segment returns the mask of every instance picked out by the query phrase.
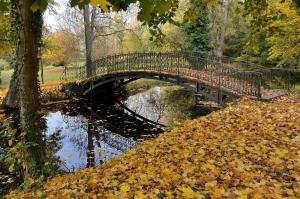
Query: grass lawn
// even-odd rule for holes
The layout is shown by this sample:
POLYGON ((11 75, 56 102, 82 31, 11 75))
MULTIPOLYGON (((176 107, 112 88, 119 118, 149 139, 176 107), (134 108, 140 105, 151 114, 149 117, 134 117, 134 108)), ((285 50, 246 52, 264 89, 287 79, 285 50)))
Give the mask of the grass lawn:
MULTIPOLYGON (((61 80, 63 74, 64 68, 62 67, 45 67, 44 70, 44 82, 46 83, 48 82, 61 80)), ((1 75, 2 83, 0 84, 0 88, 7 88, 9 85, 10 81, 13 71, 14 70, 7 70, 5 71, 1 71, 1 75)), ((39 72, 39 77, 41 82, 41 77, 39 72)))

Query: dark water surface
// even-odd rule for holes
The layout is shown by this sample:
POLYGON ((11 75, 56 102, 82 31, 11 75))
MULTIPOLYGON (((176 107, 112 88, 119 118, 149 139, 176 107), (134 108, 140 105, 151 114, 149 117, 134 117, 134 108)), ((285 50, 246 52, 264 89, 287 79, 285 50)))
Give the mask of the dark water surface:
POLYGON ((44 117, 46 123, 44 132, 47 142, 47 146, 55 158, 59 159, 59 168, 66 172, 72 172, 82 168, 91 167, 98 165, 110 159, 120 155, 135 147, 144 140, 153 138, 164 132, 165 128, 174 125, 174 121, 188 119, 208 114, 214 109, 207 108, 198 105, 197 97, 192 93, 181 88, 172 87, 156 87, 144 92, 127 97, 122 100, 115 97, 110 97, 109 99, 101 98, 76 99, 66 102, 49 105, 43 108, 44 117))
POLYGON ((56 154, 63 161, 62 169, 68 171, 72 171, 87 167, 91 167, 100 164, 129 150, 137 146, 140 141, 154 137, 163 132, 162 126, 154 123, 146 119, 139 118, 129 112, 118 102, 111 100, 107 100, 97 101, 93 100, 81 99, 82 100, 71 101, 67 103, 58 104, 50 109, 45 109, 48 113, 44 116, 47 128, 46 133, 47 137, 58 135, 59 139, 56 141, 60 147, 56 154))

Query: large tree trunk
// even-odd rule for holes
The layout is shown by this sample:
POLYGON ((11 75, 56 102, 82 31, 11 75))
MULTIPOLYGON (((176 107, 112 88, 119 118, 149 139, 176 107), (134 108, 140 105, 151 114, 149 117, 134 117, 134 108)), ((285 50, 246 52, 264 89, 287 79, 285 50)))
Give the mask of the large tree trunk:
POLYGON ((85 5, 84 8, 84 18, 85 36, 86 54, 86 73, 87 77, 90 77, 94 75, 93 60, 93 50, 94 32, 94 25, 96 10, 95 8, 92 9, 92 13, 91 13, 89 5, 85 5))
POLYGON ((41 130, 41 119, 37 114, 40 107, 39 98, 38 66, 39 64, 38 53, 38 49, 41 39, 42 23, 43 21, 41 12, 32 13, 31 7, 35 0, 16 0, 17 10, 17 15, 19 16, 20 26, 17 31, 18 33, 19 41, 18 46, 19 50, 16 58, 20 60, 19 70, 20 72, 19 77, 19 98, 21 130, 27 134, 25 141, 35 144, 28 148, 28 162, 32 162, 34 164, 28 164, 24 166, 24 178, 35 177, 41 173, 44 159, 44 145, 41 130))

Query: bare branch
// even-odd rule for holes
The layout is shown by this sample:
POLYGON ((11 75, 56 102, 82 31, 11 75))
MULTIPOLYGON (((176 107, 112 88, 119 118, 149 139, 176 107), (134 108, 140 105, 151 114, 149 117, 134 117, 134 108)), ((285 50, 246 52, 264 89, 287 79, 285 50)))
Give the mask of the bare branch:
POLYGON ((121 32, 128 31, 133 31, 130 29, 122 29, 124 30, 120 30, 105 34, 99 34, 95 35, 95 38, 99 37, 103 37, 113 35, 121 32))

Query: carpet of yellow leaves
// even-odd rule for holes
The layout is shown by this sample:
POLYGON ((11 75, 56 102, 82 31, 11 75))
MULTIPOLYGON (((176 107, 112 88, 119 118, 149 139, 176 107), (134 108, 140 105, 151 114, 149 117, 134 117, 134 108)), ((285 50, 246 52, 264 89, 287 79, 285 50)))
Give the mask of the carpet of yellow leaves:
POLYGON ((7 198, 62 198, 133 198, 137 199, 150 198, 253 198, 300 198, 300 104, 288 105, 283 104, 259 102, 244 100, 237 105, 233 105, 221 111, 213 113, 206 117, 185 122, 171 131, 163 134, 155 139, 144 142, 141 146, 96 168, 80 170, 74 174, 55 177, 47 182, 42 189, 31 192, 19 192, 11 193, 7 198))
MULTIPOLYGON (((62 90, 62 85, 68 83, 68 81, 49 81, 45 84, 42 84, 41 87, 41 95, 40 93, 41 102, 44 103, 50 101, 57 101, 62 100, 67 98, 66 94, 60 90, 62 90)), ((5 97, 8 91, 8 88, 4 88, 6 89, 0 89, 0 104, 1 104, 5 97)))

